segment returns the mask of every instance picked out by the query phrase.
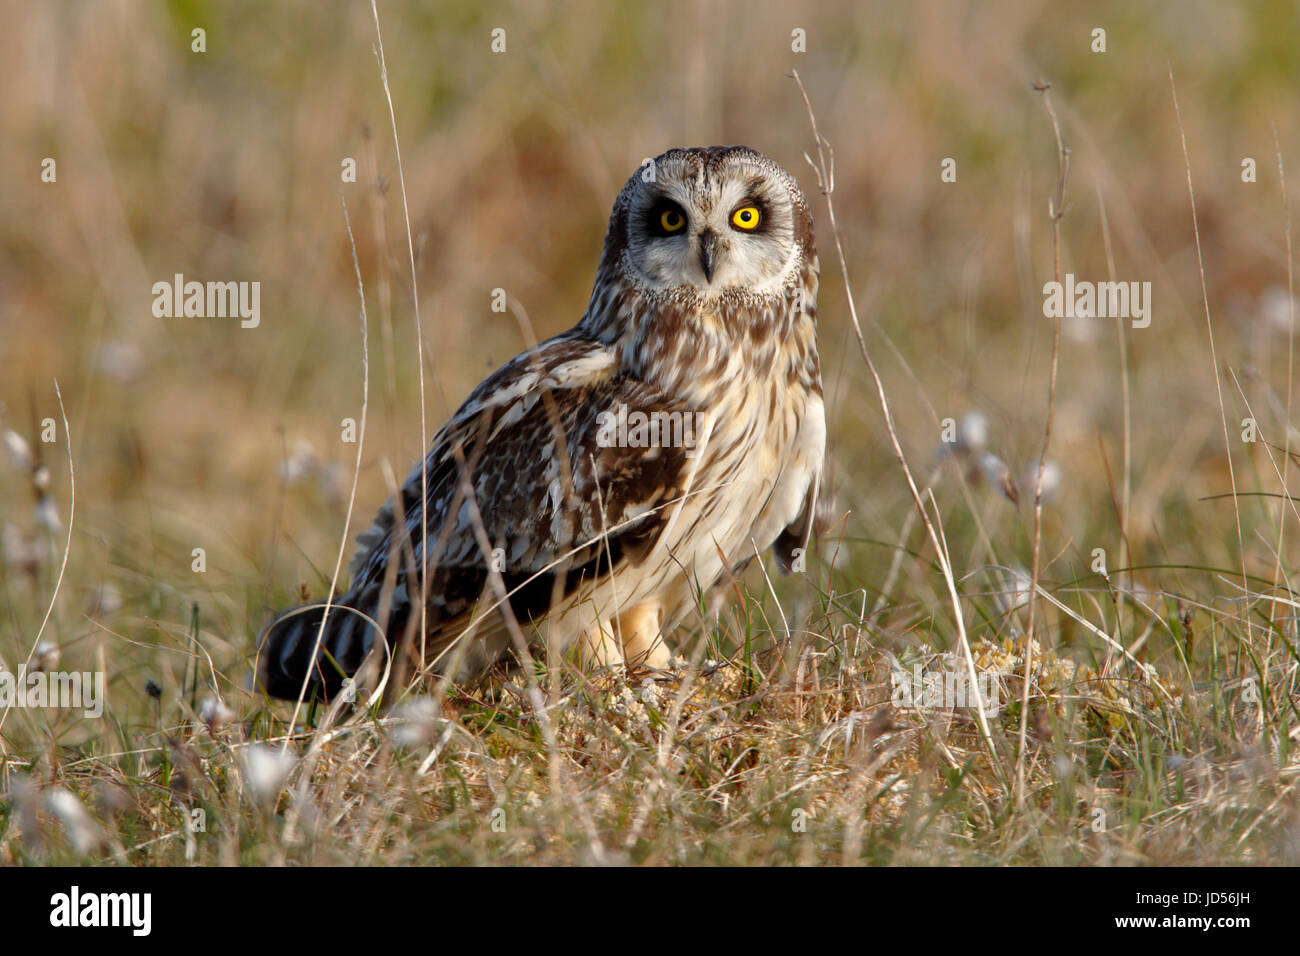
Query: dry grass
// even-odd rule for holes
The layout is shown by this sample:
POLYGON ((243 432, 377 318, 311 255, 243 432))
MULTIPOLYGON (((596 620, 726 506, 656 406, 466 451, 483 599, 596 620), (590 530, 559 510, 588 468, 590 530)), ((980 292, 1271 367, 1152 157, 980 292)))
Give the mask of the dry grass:
POLYGON ((0 663, 11 671, 30 658, 108 676, 106 713, 13 709, 0 716, 0 863, 123 860, 135 863, 1300 863, 1300 667, 1293 453, 1293 259, 1284 167, 1298 155, 1292 6, 1104 6, 1085 15, 1038 3, 879 5, 846 19, 840 4, 544 8, 527 4, 379 5, 405 176, 401 191, 369 7, 213 5, 191 2, 26 8, 0 42, 0 289, 0 426, 28 442, 34 461, 0 468, 0 663), (275 609, 328 590, 357 466, 356 525, 468 389, 525 343, 513 314, 490 311, 493 288, 525 306, 539 336, 571 326, 586 302, 609 202, 641 159, 682 143, 743 142, 774 155, 816 196, 818 146, 790 71, 796 67, 834 157, 836 236, 819 196, 816 214, 824 268, 820 308, 837 518, 804 575, 734 581, 677 635, 686 661, 673 681, 579 673, 560 660, 478 687, 401 687, 396 708, 280 708, 245 693, 253 637, 275 609), (1053 390, 1053 331, 1040 292, 1059 264, 1081 278, 1151 281, 1155 308, 1148 330, 1100 319, 1064 320, 1053 390), (262 282, 262 324, 152 317, 150 286, 174 275, 262 282), (989 674, 1003 709, 906 709, 891 702, 894 679, 915 667, 989 674), (363 415, 358 283, 338 194, 347 201, 371 330, 365 448, 340 442, 340 420, 363 415), (1032 83, 1045 77, 1070 160, 1067 216, 1060 218, 1057 142, 1032 83), (983 448, 939 456, 942 423, 987 421, 983 448), (1107 27, 1109 52, 1088 52, 1092 27, 1107 27), (507 28, 508 53, 491 55, 489 30, 507 28), (189 52, 194 25, 207 27, 208 53, 189 52), (57 158, 58 183, 39 182, 43 156, 57 158), (339 182, 340 160, 357 158, 358 183, 339 182), (807 30, 808 54, 789 53, 792 28, 807 30), (940 160, 957 158, 958 182, 940 183, 940 160), (1258 183, 1241 182, 1242 157, 1257 160, 1258 183), (1239 440, 1248 415, 1261 440, 1239 440))

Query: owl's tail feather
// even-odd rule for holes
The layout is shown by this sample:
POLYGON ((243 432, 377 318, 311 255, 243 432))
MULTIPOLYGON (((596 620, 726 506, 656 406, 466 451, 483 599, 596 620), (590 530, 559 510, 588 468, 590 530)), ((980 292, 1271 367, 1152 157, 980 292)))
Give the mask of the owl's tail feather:
POLYGON ((377 594, 345 594, 329 606, 327 618, 325 603, 305 605, 283 613, 268 625, 260 640, 255 676, 256 688, 273 697, 289 700, 331 699, 339 692, 345 679, 355 676, 377 644, 385 644, 372 619, 376 612, 377 594))

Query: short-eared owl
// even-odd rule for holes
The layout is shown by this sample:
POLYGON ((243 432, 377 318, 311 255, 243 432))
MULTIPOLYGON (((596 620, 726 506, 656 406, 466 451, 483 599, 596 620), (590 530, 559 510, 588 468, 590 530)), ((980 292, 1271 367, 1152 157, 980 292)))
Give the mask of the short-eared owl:
POLYGON ((632 175, 614 202, 591 300, 577 325, 513 359, 479 385, 434 438, 429 453, 358 541, 351 588, 325 612, 324 604, 291 610, 270 624, 259 646, 257 681, 267 693, 284 698, 335 694, 344 678, 391 655, 396 674, 422 668, 463 677, 481 672, 522 634, 558 650, 577 645, 588 662, 663 667, 670 657, 664 639, 698 604, 699 595, 771 545, 784 565, 809 536, 824 453, 825 425, 815 323, 818 267, 809 208, 794 178, 771 159, 743 146, 671 149, 632 175))

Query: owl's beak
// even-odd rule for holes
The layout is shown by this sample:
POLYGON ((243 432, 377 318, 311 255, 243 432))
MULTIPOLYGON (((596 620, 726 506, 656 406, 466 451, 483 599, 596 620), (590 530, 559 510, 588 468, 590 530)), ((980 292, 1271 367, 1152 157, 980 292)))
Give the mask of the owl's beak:
POLYGON ((700 264, 707 282, 711 283, 715 271, 717 238, 716 234, 710 230, 705 230, 699 234, 699 254, 700 264))

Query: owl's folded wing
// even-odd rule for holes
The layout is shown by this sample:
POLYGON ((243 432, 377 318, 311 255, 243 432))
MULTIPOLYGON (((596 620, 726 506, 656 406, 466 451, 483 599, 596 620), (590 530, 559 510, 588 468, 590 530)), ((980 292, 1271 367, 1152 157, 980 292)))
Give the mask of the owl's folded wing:
POLYGON ((435 438, 423 472, 417 465, 403 486, 400 512, 390 500, 371 528, 357 539, 361 547, 353 562, 355 591, 380 587, 386 576, 394 585, 394 611, 415 600, 424 554, 420 491, 427 486, 429 610, 443 621, 458 619, 471 610, 489 584, 490 571, 500 571, 516 618, 524 621, 544 615, 556 599, 592 585, 624 563, 640 564, 656 542, 680 502, 689 469, 695 417, 648 384, 619 372, 610 348, 566 333, 515 359, 481 384, 435 438))

